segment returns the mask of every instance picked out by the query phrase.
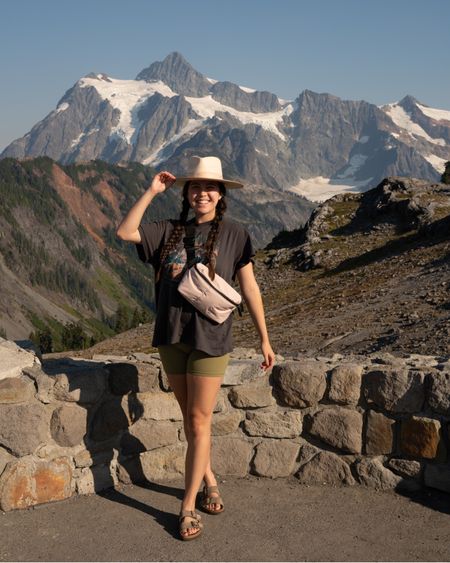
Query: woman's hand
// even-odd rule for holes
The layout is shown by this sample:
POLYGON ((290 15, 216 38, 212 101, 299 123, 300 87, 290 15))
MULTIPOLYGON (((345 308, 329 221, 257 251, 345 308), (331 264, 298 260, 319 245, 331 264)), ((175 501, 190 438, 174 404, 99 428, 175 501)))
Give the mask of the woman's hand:
POLYGON ((172 186, 176 179, 174 175, 167 171, 163 171, 155 175, 149 188, 148 189, 151 193, 155 195, 163 192, 172 186))
POLYGON ((264 361, 261 365, 261 368, 265 371, 270 368, 273 367, 275 359, 275 355, 269 342, 264 340, 261 344, 261 350, 264 357, 264 361))

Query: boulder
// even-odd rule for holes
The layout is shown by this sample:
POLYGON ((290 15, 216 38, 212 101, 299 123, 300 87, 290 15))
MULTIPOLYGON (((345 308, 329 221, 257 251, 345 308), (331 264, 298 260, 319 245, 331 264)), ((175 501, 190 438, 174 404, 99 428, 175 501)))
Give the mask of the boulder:
POLYGON ((427 401, 430 406, 435 412, 446 416, 450 416, 450 371, 443 371, 435 370, 432 372, 428 372, 426 375, 427 401))
POLYGON ((395 420, 388 417, 383 414, 370 409, 367 413, 366 426, 365 453, 371 456, 385 454, 390 454, 393 450, 394 430, 395 420))
POLYGON ((213 436, 218 435, 224 435, 232 433, 236 431, 239 427, 240 423, 243 419, 243 414, 239 411, 234 410, 226 413, 221 413, 213 414, 212 421, 211 429, 211 433, 213 436))
POLYGON ((10 378, 20 377, 23 369, 28 367, 32 367, 36 365, 40 365, 40 361, 34 352, 26 350, 13 342, 0 337, 0 356, 1 360, 0 365, 0 380, 10 378))
POLYGON ((317 404, 323 397, 326 389, 326 378, 327 366, 324 362, 308 359, 301 361, 290 361, 274 366, 272 373, 274 384, 274 391, 280 403, 288 406, 303 408, 317 404))
POLYGON ((401 421, 400 442, 400 449, 403 454, 413 457, 433 459, 437 456, 439 444, 441 440, 440 423, 438 420, 417 416, 413 416, 401 421))
POLYGON ((33 382, 28 377, 15 377, 11 378, 5 378, 0 381, 0 403, 20 403, 29 401, 34 397, 35 389, 33 382))
POLYGON ((423 467, 421 462, 415 460, 411 460, 396 458, 392 458, 386 463, 394 472, 403 477, 408 477, 416 479, 420 479, 423 473, 423 467))
POLYGON ((0 404, 0 445, 2 445, 15 455, 22 456, 33 453, 38 447, 41 444, 49 441, 50 437, 49 427, 50 415, 50 411, 43 405, 39 403, 22 403, 18 404, 0 404))
POLYGON ((361 413, 342 407, 332 407, 319 409, 310 419, 310 424, 308 430, 310 434, 339 449, 345 451, 352 453, 360 453, 362 446, 362 429, 363 421, 361 413))
POLYGON ((265 440, 256 446, 256 454, 252 463, 253 467, 252 472, 260 476, 274 478, 289 476, 294 471, 295 465, 301 444, 288 440, 265 440))
POLYGON ((223 436, 217 436, 212 439, 211 463, 218 475, 230 475, 240 477, 246 476, 249 471, 249 466, 253 451, 253 445, 248 441, 242 438, 223 436))
POLYGON ((377 489, 391 489, 396 487, 402 480, 402 478, 394 473, 384 466, 381 460, 377 458, 365 458, 356 463, 355 467, 360 483, 366 486, 377 489))
POLYGON ((363 365, 349 362, 344 362, 331 370, 330 377, 329 399, 334 402, 346 405, 356 405, 358 402, 360 397, 361 383, 361 378, 363 370, 363 365))
POLYGON ((103 464, 87 467, 80 468, 76 477, 76 492, 81 495, 92 494, 115 486, 118 482, 113 461, 113 464, 103 464))
POLYGON ((372 370, 363 375, 363 393, 369 405, 375 405, 384 410, 396 413, 412 413, 419 412, 422 408, 424 401, 424 374, 420 371, 412 369, 402 368, 386 368, 382 369, 372 370))
POLYGON ((123 454, 128 455, 151 450, 176 443, 178 440, 178 426, 172 422, 154 420, 140 419, 123 434, 120 445, 123 454))
POLYGON ((355 481, 351 473, 349 465, 337 455, 331 452, 320 451, 318 454, 312 457, 305 463, 301 466, 295 475, 301 483, 305 484, 320 485, 324 484, 329 485, 354 485, 355 481))
POLYGON ((47 404, 54 401, 53 390, 55 382, 55 378, 43 372, 40 366, 34 366, 23 369, 23 374, 27 376, 34 382, 37 389, 36 398, 43 403, 47 404))
POLYGON ((164 481, 178 478, 184 475, 185 469, 186 442, 177 444, 154 449, 140 454, 139 459, 141 466, 142 473, 148 481, 164 481))
POLYGON ((272 394, 272 388, 267 385, 267 387, 259 386, 243 386, 234 387, 230 389, 228 396, 232 405, 237 408, 253 408, 270 406, 275 404, 276 402, 272 394))
POLYGON ((8 464, 0 479, 0 505, 3 511, 25 508, 38 504, 66 499, 71 496, 72 492, 71 484, 72 472, 71 464, 67 458, 60 458, 49 461, 37 460, 28 456, 18 461, 13 461, 8 464))
POLYGON ((158 391, 152 391, 144 393, 136 393, 136 401, 142 406, 143 412, 143 418, 157 420, 176 420, 178 421, 183 419, 181 409, 173 393, 169 393, 158 391))
POLYGON ((292 410, 285 410, 283 411, 251 411, 246 413, 246 419, 244 423, 245 432, 251 436, 261 436, 275 438, 292 438, 300 436, 302 429, 302 416, 300 412, 292 410))
POLYGON ((266 379, 268 375, 260 369, 260 361, 249 359, 235 359, 231 357, 225 372, 222 384, 224 386, 241 385, 262 378, 266 379))
POLYGON ((56 443, 61 446, 70 447, 82 443, 83 439, 87 432, 87 410, 77 405, 67 404, 56 408, 53 412, 50 424, 51 434, 56 443))

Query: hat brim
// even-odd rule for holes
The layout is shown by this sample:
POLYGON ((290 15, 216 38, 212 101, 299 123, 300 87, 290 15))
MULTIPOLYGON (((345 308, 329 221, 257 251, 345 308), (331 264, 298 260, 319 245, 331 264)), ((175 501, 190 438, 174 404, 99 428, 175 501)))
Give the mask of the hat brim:
POLYGON ((178 187, 183 187, 186 181, 191 180, 209 180, 217 182, 220 182, 224 184, 226 188, 243 188, 244 184, 240 182, 231 180, 214 178, 194 177, 177 177, 175 182, 174 182, 173 186, 178 187))

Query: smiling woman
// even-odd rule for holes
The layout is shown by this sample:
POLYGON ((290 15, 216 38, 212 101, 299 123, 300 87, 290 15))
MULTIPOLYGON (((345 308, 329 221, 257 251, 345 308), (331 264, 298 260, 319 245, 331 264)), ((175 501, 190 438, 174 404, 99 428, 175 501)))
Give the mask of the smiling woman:
POLYGON ((187 194, 189 203, 196 213, 196 224, 214 219, 216 206, 218 202, 223 196, 219 182, 216 182, 208 180, 202 181, 195 180, 189 182, 189 185, 187 194))
POLYGON ((157 313, 152 343, 158 350, 171 387, 180 406, 188 445, 186 457, 185 491, 180 514, 180 534, 183 540, 193 539, 202 533, 201 516, 194 510, 197 493, 203 479, 205 483, 202 499, 202 508, 212 514, 221 513, 224 506, 210 462, 212 413, 233 346, 232 339, 232 313, 221 324, 205 316, 180 294, 178 286, 188 268, 197 262, 207 263, 209 279, 214 280, 216 274, 229 283, 237 278, 244 298, 260 338, 263 361, 260 368, 267 370, 273 366, 274 356, 267 332, 261 295, 253 271, 253 248, 250 236, 245 227, 226 217, 226 189, 244 187, 241 182, 223 178, 220 159, 216 157, 204 157, 192 156, 189 162, 189 172, 187 176, 177 178, 167 170, 155 175, 151 185, 131 209, 117 230, 118 237, 136 244, 137 251, 141 260, 152 264, 155 270, 155 290, 157 313), (143 214, 153 198, 172 186, 182 187, 182 208, 179 219, 140 224, 143 214), (187 219, 191 208, 194 213, 193 219, 187 219))

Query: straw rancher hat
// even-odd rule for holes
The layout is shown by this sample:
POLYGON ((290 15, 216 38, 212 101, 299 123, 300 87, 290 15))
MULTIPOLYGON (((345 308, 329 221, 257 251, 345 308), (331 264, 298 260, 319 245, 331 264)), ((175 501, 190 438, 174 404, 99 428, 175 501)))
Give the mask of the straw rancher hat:
POLYGON ((222 167, 220 159, 217 157, 211 156, 207 157, 191 156, 188 162, 187 176, 177 177, 173 186, 182 187, 187 180, 211 180, 223 182, 226 188, 243 188, 243 183, 236 181, 223 178, 222 167))

